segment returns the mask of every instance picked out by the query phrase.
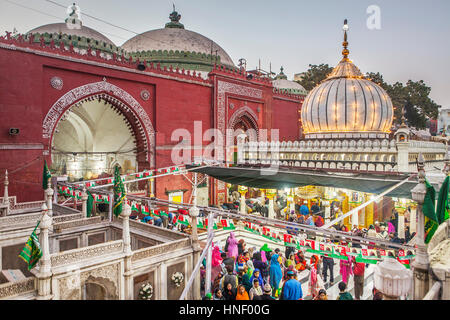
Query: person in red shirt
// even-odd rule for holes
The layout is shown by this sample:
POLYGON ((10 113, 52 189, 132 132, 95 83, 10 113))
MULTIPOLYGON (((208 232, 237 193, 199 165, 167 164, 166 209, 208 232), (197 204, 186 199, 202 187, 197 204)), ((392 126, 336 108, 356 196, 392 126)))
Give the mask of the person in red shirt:
POLYGON ((354 284, 355 300, 360 300, 363 294, 364 285, 364 281, 365 263, 361 263, 357 262, 355 258, 353 258, 353 264, 354 284))

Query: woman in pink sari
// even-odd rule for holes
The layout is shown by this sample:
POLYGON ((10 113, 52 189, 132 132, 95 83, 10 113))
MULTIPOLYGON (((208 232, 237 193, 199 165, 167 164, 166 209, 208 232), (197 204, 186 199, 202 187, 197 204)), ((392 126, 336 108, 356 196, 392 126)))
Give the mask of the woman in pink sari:
POLYGON ((221 271, 222 270, 221 265, 222 261, 223 261, 221 257, 221 253, 218 246, 214 246, 212 252, 212 257, 211 266, 212 264, 211 273, 211 281, 213 282, 221 271))
POLYGON ((348 256, 348 261, 344 260, 340 260, 340 273, 342 277, 342 281, 348 284, 348 280, 351 275, 353 275, 352 265, 352 261, 353 257, 352 256, 348 256))
POLYGON ((228 239, 228 248, 227 257, 234 257, 236 262, 238 255, 238 246, 237 244, 238 242, 233 231, 232 233, 231 231, 230 236, 228 239))

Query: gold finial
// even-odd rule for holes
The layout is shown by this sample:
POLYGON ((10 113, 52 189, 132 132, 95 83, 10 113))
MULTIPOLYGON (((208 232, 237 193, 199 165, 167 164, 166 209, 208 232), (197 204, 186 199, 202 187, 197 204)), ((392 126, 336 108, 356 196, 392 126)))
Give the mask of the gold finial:
POLYGON ((343 60, 348 61, 349 50, 347 48, 348 44, 347 39, 347 31, 349 28, 347 22, 348 22, 346 18, 344 21, 343 31, 344 29, 344 39, 343 46, 344 48, 342 52, 343 56, 343 60))

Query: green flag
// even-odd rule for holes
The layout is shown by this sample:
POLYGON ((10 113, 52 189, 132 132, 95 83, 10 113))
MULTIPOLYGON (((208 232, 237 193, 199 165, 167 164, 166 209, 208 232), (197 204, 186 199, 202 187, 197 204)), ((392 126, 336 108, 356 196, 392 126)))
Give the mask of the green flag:
POLYGON ((40 222, 41 221, 39 221, 36 226, 25 245, 25 246, 19 256, 21 258, 28 264, 28 270, 30 270, 34 268, 34 267, 42 256, 42 251, 40 245, 39 240, 35 232, 40 222))
POLYGON ((43 188, 44 190, 48 189, 48 179, 51 178, 51 174, 49 170, 47 165, 46 160, 44 160, 43 177, 43 188))
POLYGON ((450 177, 448 176, 447 176, 444 181, 439 192, 437 207, 436 214, 437 222, 440 224, 447 220, 449 218, 449 214, 448 210, 449 208, 448 199, 450 183, 450 177))
POLYGON ((435 205, 434 207, 435 201, 435 195, 436 193, 434 187, 425 179, 426 191, 423 206, 422 211, 423 209, 424 219, 425 239, 425 243, 429 242, 437 229, 439 225, 436 216, 435 205))
POLYGON ((126 195, 124 187, 119 171, 119 167, 117 166, 115 167, 114 180, 114 200, 113 211, 115 216, 117 217, 122 211, 122 206, 126 195))
POLYGON ((90 191, 87 189, 86 191, 88 196, 87 203, 87 217, 89 217, 91 216, 94 203, 94 198, 90 191))

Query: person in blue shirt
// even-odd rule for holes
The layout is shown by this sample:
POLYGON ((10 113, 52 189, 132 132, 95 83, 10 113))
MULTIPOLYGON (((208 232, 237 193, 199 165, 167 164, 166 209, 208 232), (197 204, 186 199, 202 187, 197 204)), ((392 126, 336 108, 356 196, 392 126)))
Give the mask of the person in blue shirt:
POLYGON ((283 289, 283 300, 298 300, 302 298, 303 296, 301 285, 299 281, 295 279, 295 275, 294 271, 288 271, 287 273, 288 279, 285 283, 283 289))

